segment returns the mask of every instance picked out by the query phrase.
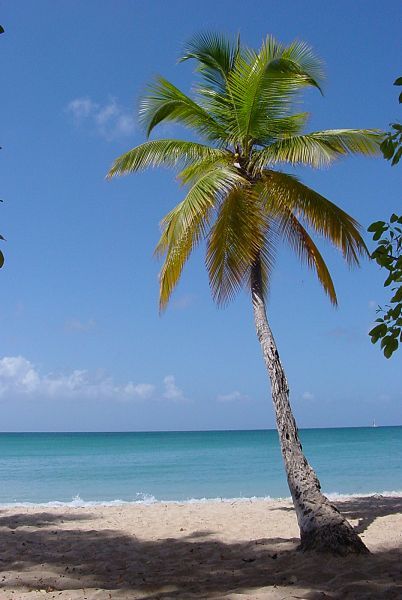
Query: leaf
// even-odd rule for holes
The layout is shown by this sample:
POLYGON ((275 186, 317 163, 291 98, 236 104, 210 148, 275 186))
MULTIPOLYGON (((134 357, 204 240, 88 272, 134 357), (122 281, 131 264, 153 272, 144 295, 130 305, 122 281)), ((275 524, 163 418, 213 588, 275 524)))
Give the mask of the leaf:
POLYGON ((327 266, 317 247, 303 226, 291 211, 284 211, 284 215, 276 215, 276 218, 279 222, 279 235, 285 239, 298 255, 302 262, 306 262, 309 267, 316 271, 318 279, 333 305, 337 306, 338 303, 334 285, 327 266))
POLYGON ((374 241, 378 241, 381 237, 384 231, 384 229, 380 229, 382 230, 378 230, 374 233, 373 238, 374 241))
POLYGON ((394 84, 392 85, 398 86, 402 85, 402 77, 398 77, 394 82, 394 84))
POLYGON ((395 145, 391 138, 392 137, 389 137, 383 141, 380 146, 380 149, 383 154, 383 155, 386 160, 390 160, 392 157, 395 151, 395 145))
POLYGON ((398 339, 395 338, 390 336, 385 337, 387 338, 383 338, 383 340, 387 340, 386 344, 383 346, 383 350, 384 356, 388 359, 392 356, 393 352, 395 352, 398 348, 399 342, 398 344, 398 339))
POLYGON ((318 86, 317 82, 321 76, 321 67, 306 44, 296 42, 286 47, 276 41, 272 36, 268 36, 258 52, 247 48, 238 53, 226 81, 226 95, 229 101, 226 105, 225 116, 227 135, 233 145, 240 143, 247 153, 254 140, 266 140, 270 128, 269 123, 289 116, 292 99, 303 87, 311 85, 318 86))
POLYGON ((281 163, 288 163, 294 165, 300 164, 318 168, 330 164, 335 160, 348 154, 361 154, 369 156, 375 156, 379 154, 380 148, 380 142, 383 138, 383 133, 379 130, 363 130, 339 129, 314 132, 302 135, 286 137, 275 142, 255 154, 252 160, 254 172, 260 171, 267 165, 281 163))
POLYGON ((384 287, 386 287, 390 285, 394 280, 394 274, 395 273, 391 272, 386 279, 384 283, 384 287))
POLYGON ((254 201, 248 194, 246 189, 235 189, 226 197, 219 210, 216 221, 211 230, 208 240, 206 262, 213 296, 218 304, 223 305, 232 299, 239 288, 247 282, 250 268, 258 256, 263 247, 267 224, 263 210, 259 210, 254 201))
POLYGON ((4 264, 4 256, 2 252, 0 250, 0 268, 2 268, 4 264))
POLYGON ((372 339, 371 340, 374 345, 379 339, 379 338, 384 336, 387 332, 387 327, 385 323, 381 323, 380 325, 376 325, 369 333, 372 339))
POLYGON ((233 66, 234 61, 239 51, 239 46, 238 42, 234 43, 221 35, 209 32, 195 35, 185 46, 183 55, 179 58, 179 62, 195 59, 198 63, 196 69, 214 89, 220 92, 225 92, 225 87, 226 79, 233 66))
POLYGON ((219 200, 226 197, 233 190, 241 185, 247 185, 247 181, 242 178, 235 170, 220 168, 207 172, 196 181, 189 191, 185 199, 179 204, 163 219, 162 224, 163 229, 161 237, 155 251, 156 255, 167 254, 160 275, 160 311, 165 308, 174 289, 181 276, 182 270, 192 251, 205 236, 209 225, 211 212, 219 200))
POLYGON ((157 125, 164 121, 178 122, 193 129, 209 140, 215 140, 225 137, 225 132, 219 123, 215 121, 212 115, 196 102, 163 77, 158 77, 154 84, 150 85, 148 89, 148 93, 144 95, 140 102, 139 117, 140 121, 146 128, 147 137, 157 125))
POLYGON ((117 158, 108 173, 107 177, 111 178, 116 176, 135 172, 152 167, 164 166, 173 167, 177 165, 184 166, 206 160, 215 161, 223 161, 227 158, 228 154, 220 150, 201 144, 179 140, 165 139, 145 142, 117 158))
POLYGON ((400 287, 396 292, 392 298, 391 298, 390 302, 402 302, 402 287, 400 287))
POLYGON ((391 162, 392 167, 393 166, 397 164, 400 160, 402 156, 402 145, 396 152, 391 162))
POLYGON ((368 227, 367 231, 372 232, 374 232, 378 230, 379 229, 383 229, 383 227, 387 224, 383 221, 378 221, 373 223, 368 227))
POLYGON ((272 211, 273 215, 277 212, 281 214, 284 208, 299 216, 316 232, 322 235, 342 251, 344 258, 351 264, 359 264, 359 255, 369 255, 363 239, 359 232, 359 226, 357 222, 341 209, 327 199, 310 188, 299 182, 297 178, 291 175, 271 170, 265 170, 263 179, 257 184, 257 188, 264 199, 268 208, 272 211))
POLYGON ((397 304, 395 304, 397 305, 390 310, 389 309, 389 313, 391 317, 391 318, 397 321, 402 312, 402 304, 401 302, 397 304))

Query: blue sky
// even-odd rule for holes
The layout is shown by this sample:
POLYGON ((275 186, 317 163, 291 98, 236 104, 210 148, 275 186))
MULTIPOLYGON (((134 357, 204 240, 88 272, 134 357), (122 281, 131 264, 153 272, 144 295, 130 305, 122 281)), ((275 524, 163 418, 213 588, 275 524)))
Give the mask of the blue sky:
MULTIPOLYGON (((244 292, 225 311, 212 304, 201 249, 194 256, 165 315, 158 316, 158 262, 152 257, 160 219, 182 196, 171 172, 159 170, 108 182, 103 179, 114 158, 145 139, 134 115, 140 95, 154 75, 160 73, 188 92, 192 85, 192 64, 176 64, 182 44, 198 31, 212 30, 234 35, 240 32, 244 42, 256 47, 269 32, 285 43, 297 38, 305 40, 326 63, 325 97, 309 91, 304 106, 311 114, 308 129, 347 127, 384 127, 399 116, 396 88, 391 85, 400 72, 400 2, 245 2, 223 0, 219 2, 70 0, 26 2, 16 0, 3 4, 2 24, 7 32, 0 38, 2 73, 1 150, 1 232, 5 237, 6 266, 0 273, 1 298, 0 395, 3 431, 46 430, 131 430, 269 428, 274 426, 268 383, 255 334, 249 297, 244 292)), ((313 278, 286 249, 280 250, 269 302, 269 316, 290 383, 293 405, 300 427, 364 425, 402 423, 401 353, 387 361, 367 337, 377 305, 386 299, 381 271, 366 261, 359 270, 350 271, 336 251, 319 242, 334 278, 340 305, 335 311, 313 278)), ((366 228, 369 223, 401 209, 400 191, 401 171, 380 159, 347 158, 327 170, 300 172, 304 181, 350 212, 366 228)), ((187 132, 164 126, 159 135, 184 137, 187 132)))

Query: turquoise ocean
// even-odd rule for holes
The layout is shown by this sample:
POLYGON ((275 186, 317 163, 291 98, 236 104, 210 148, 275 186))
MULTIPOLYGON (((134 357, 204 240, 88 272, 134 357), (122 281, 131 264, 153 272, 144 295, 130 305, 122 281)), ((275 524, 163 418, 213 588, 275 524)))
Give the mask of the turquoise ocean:
MULTIPOLYGON (((175 501, 192 501, 202 499, 265 498, 280 498, 289 497, 276 431, 270 430, 244 431, 116 433, 0 433, 0 504, 58 504, 83 505, 97 503, 175 501)), ((332 496, 380 494, 402 495, 402 427, 306 429, 300 431, 304 451, 317 472, 324 492, 332 496)))

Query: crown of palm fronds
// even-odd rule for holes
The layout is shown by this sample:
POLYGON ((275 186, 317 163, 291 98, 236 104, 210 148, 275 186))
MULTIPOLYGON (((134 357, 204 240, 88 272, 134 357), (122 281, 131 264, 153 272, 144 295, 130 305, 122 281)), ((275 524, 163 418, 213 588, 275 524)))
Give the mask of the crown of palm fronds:
POLYGON ((361 130, 341 129, 303 133, 308 114, 294 110, 298 97, 304 88, 311 86, 321 91, 323 76, 322 65, 305 43, 296 41, 285 47, 269 35, 258 52, 216 34, 205 34, 194 37, 185 48, 180 61, 195 60, 198 79, 192 98, 162 77, 158 77, 149 87, 140 104, 139 117, 149 136, 155 127, 162 122, 177 122, 196 132, 204 143, 171 139, 150 140, 117 158, 109 172, 109 177, 164 165, 176 169, 180 181, 188 187, 188 195, 162 220, 162 234, 155 252, 165 257, 160 277, 160 307, 165 307, 193 248, 206 238, 207 246, 206 262, 213 296, 219 304, 225 303, 244 285, 249 285, 251 267, 256 261, 260 262, 264 285, 267 289, 278 241, 285 240, 301 259, 314 269, 324 289, 333 303, 337 302, 334 286, 326 264, 309 234, 307 228, 324 236, 340 249, 348 262, 356 264, 366 248, 355 220, 337 206, 290 175, 274 169, 286 164, 322 167, 347 154, 377 155, 383 135, 381 131, 370 129, 361 130))

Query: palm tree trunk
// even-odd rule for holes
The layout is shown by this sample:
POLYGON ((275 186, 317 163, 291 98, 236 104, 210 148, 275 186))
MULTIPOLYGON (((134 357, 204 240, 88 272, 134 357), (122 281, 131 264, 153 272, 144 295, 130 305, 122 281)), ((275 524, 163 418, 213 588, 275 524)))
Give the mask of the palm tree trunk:
POLYGON ((300 531, 301 542, 300 549, 324 551, 340 554, 357 553, 368 553, 369 551, 349 523, 321 492, 319 480, 303 453, 294 416, 289 401, 289 390, 287 381, 273 336, 267 320, 265 305, 262 289, 261 268, 260 262, 256 261, 251 270, 251 286, 255 323, 258 337, 261 345, 263 356, 270 378, 273 404, 275 409, 277 428, 289 486, 296 512, 300 531))

